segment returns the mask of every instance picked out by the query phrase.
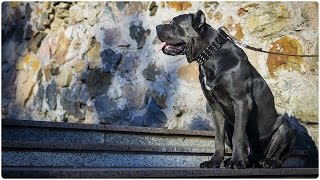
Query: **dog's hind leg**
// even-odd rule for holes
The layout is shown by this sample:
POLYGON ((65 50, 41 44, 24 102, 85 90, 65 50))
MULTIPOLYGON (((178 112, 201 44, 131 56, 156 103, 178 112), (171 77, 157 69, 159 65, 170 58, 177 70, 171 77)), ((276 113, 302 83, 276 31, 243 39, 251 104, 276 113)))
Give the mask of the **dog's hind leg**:
POLYGON ((281 167, 285 159, 289 156, 294 144, 295 140, 294 131, 290 125, 286 120, 276 131, 273 135, 267 149, 265 159, 261 160, 260 163, 264 168, 277 168, 281 167))

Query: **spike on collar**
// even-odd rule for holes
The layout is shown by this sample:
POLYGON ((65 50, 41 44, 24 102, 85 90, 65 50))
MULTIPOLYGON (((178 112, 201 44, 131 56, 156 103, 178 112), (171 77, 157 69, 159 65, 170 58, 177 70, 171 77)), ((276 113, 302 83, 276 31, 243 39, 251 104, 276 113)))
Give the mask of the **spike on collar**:
POLYGON ((212 43, 207 47, 195 58, 197 62, 201 65, 208 61, 214 54, 217 54, 221 47, 226 41, 230 39, 228 35, 220 28, 218 30, 218 35, 212 43))

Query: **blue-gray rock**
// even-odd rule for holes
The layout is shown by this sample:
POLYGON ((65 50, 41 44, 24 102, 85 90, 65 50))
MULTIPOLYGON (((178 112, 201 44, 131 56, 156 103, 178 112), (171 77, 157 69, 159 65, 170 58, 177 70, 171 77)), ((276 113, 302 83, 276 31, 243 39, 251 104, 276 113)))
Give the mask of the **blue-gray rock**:
POLYGON ((111 69, 117 70, 116 69, 120 62, 122 57, 122 55, 113 51, 112 49, 106 49, 100 53, 102 61, 103 66, 102 67, 102 71, 105 73, 107 73, 111 71, 111 69))
POLYGON ((142 71, 142 74, 146 80, 154 81, 157 79, 154 77, 157 77, 155 76, 161 74, 161 70, 154 64, 156 63, 149 63, 147 67, 147 68, 142 71))
MULTIPOLYGON (((13 65, 9 63, 5 63, 3 62, 2 67, 2 88, 1 86, 2 92, 2 99, 7 98, 5 99, 10 99, 15 98, 16 92, 16 87, 14 82, 16 78, 17 72, 14 65, 13 65)), ((4 61, 6 60, 2 59, 2 61, 4 61)))
POLYGON ((193 118, 190 125, 189 125, 188 129, 193 130, 200 130, 209 131, 213 131, 214 129, 210 124, 210 120, 203 118, 199 116, 197 116, 193 118))
POLYGON ((26 27, 24 40, 25 39, 26 40, 30 40, 33 36, 32 25, 28 24, 26 27))
POLYGON ((86 113, 86 109, 81 109, 81 103, 77 101, 77 98, 73 99, 74 95, 72 95, 72 89, 64 88, 62 91, 61 95, 60 102, 64 110, 66 110, 66 114, 68 115, 72 115, 74 117, 80 119, 78 120, 83 120, 85 117, 86 113))
POLYGON ((147 127, 153 127, 160 128, 164 126, 168 120, 166 115, 156 103, 156 102, 153 98, 149 98, 151 99, 149 103, 146 108, 146 112, 144 121, 144 125, 147 127))
POLYGON ((90 97, 87 86, 86 85, 81 83, 82 82, 76 82, 71 86, 70 93, 68 93, 67 100, 77 103, 79 103, 86 104, 90 97))
POLYGON ((97 69, 90 70, 88 74, 81 78, 85 78, 85 80, 88 90, 90 97, 93 98, 99 95, 101 95, 107 92, 109 87, 111 83, 112 77, 111 73, 107 73, 103 72, 101 68, 95 68, 97 69))
POLYGON ((53 82, 47 86, 46 91, 46 99, 45 99, 49 106, 50 110, 54 110, 56 109, 57 101, 57 90, 58 92, 55 81, 51 81, 53 82))
POLYGON ((117 8, 121 11, 123 9, 127 2, 121 1, 117 1, 116 4, 117 8))
POLYGON ((129 28, 130 32, 130 37, 136 41, 137 43, 137 48, 139 49, 143 48, 144 45, 147 37, 150 35, 150 29, 145 30, 142 25, 142 22, 140 21, 136 22, 132 22, 129 28), (139 25, 136 25, 137 24, 139 25))
POLYGON ((27 3, 25 6, 25 11, 26 19, 29 20, 30 20, 32 11, 32 9, 30 5, 30 3, 27 3))
POLYGON ((130 119, 130 112, 126 109, 122 110, 117 108, 117 105, 115 101, 111 99, 105 94, 98 96, 95 99, 95 100, 94 104, 100 120, 101 120, 101 123, 106 124, 112 124, 118 121, 128 121, 126 120, 130 119))
POLYGON ((34 106, 35 106, 37 111, 41 111, 43 103, 44 96, 45 92, 44 86, 42 85, 40 85, 37 93, 35 97, 34 98, 34 106))
POLYGON ((143 116, 138 116, 136 117, 131 120, 129 125, 131 126, 135 126, 144 127, 145 125, 144 126, 145 117, 143 116))

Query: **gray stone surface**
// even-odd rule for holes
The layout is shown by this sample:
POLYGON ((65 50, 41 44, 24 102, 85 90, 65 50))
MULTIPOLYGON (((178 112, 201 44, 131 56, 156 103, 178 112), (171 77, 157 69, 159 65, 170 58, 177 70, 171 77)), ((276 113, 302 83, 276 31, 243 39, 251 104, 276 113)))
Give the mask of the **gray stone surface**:
POLYGON ((103 63, 102 70, 103 72, 107 73, 111 71, 111 69, 116 70, 121 60, 122 56, 122 54, 114 52, 112 49, 107 49, 103 51, 102 51, 100 55, 101 55, 102 63, 103 63))
POLYGON ((198 167, 200 162, 204 161, 209 160, 210 156, 202 156, 200 155, 196 156, 192 155, 161 154, 139 153, 127 152, 88 152, 84 151, 68 152, 44 152, 40 151, 34 152, 25 151, 27 152, 8 151, 2 154, 2 166, 23 166, 46 167, 106 167, 104 168, 111 167, 198 167))
POLYGON ((28 168, 24 167, 20 168, 10 167, 2 167, 2 174, 4 178, 10 177, 21 178, 25 177, 34 178, 39 177, 46 178, 50 177, 51 178, 143 178, 163 178, 167 177, 174 178, 190 178, 217 177, 242 178, 246 177, 257 178, 257 177, 264 178, 273 178, 277 177, 286 178, 317 178, 319 169, 314 168, 310 169, 298 168, 290 168, 268 169, 246 169, 242 170, 226 169, 223 168, 219 169, 211 169, 189 168, 108 168, 110 169, 102 168, 34 168, 28 168))
POLYGON ((57 105, 57 97, 56 99, 58 91, 57 88, 55 81, 51 81, 53 82, 47 86, 45 94, 46 94, 46 99, 45 99, 49 106, 50 110, 55 110, 57 105))
POLYGON ((155 100, 152 98, 150 98, 149 102, 146 108, 146 112, 144 116, 144 125, 147 127, 163 127, 165 123, 166 123, 168 119, 166 115, 157 104, 155 100))
POLYGON ((104 134, 104 133, 97 131, 76 131, 52 129, 41 128, 29 127, 20 128, 18 127, 11 127, 9 128, 3 128, 2 131, 2 140, 13 141, 32 141, 41 142, 43 141, 48 142, 79 143, 103 143, 105 139, 104 134))
POLYGON ((120 120, 126 120, 130 119, 130 115, 129 111, 125 109, 121 109, 117 108, 117 105, 115 101, 111 99, 105 94, 102 95, 97 97, 96 98, 94 104, 102 124, 112 124, 120 120))
POLYGON ((112 75, 109 73, 104 73, 101 68, 97 68, 93 70, 89 70, 89 72, 84 75, 82 79, 86 84, 88 88, 89 93, 92 98, 98 95, 100 95, 106 93, 111 83, 112 75))
POLYGON ((140 21, 134 22, 136 21, 132 22, 129 28, 130 32, 130 37, 136 41, 137 43, 137 48, 139 49, 143 48, 147 38, 150 34, 151 33, 150 29, 145 30, 142 25, 142 22, 140 21))

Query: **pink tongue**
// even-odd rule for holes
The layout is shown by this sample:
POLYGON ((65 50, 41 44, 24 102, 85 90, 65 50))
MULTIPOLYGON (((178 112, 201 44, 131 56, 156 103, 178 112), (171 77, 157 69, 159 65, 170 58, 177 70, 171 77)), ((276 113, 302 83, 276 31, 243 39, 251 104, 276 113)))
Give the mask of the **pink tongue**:
POLYGON ((163 47, 167 44, 166 42, 162 42, 159 47, 158 46, 157 52, 161 51, 163 47))

